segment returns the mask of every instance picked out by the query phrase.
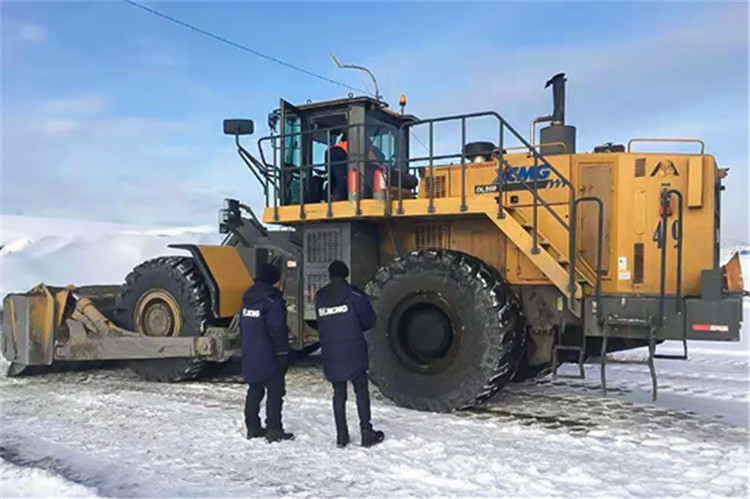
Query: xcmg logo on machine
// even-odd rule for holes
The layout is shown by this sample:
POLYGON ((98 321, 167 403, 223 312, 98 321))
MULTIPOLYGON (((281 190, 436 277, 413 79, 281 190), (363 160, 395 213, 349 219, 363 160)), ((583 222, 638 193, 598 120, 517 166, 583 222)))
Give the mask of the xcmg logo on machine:
MULTIPOLYGON (((556 178, 550 179, 552 172, 549 164, 543 164, 536 167, 532 165, 528 166, 510 167, 505 169, 505 180, 504 191, 511 191, 531 189, 535 177, 538 189, 545 189, 561 187, 564 185, 562 179, 556 178)), ((498 192, 501 183, 503 183, 502 173, 498 169, 498 174, 492 184, 478 185, 474 188, 475 194, 485 194, 498 192)))

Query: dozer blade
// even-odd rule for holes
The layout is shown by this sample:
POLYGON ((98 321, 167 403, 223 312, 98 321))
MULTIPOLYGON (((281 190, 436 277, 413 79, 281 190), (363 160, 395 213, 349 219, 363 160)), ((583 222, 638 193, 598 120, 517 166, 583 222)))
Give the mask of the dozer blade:
POLYGON ((80 288, 57 288, 39 284, 26 293, 10 294, 5 297, 3 304, 3 325, 0 340, 3 356, 11 362, 6 375, 11 377, 42 374, 67 370, 78 370, 99 366, 100 362, 58 362, 55 358, 55 342, 69 337, 63 329, 65 320, 75 308, 72 298, 74 290, 79 296, 85 296, 89 303, 96 302, 97 306, 108 313, 113 310, 116 297, 119 290, 119 286, 88 286, 80 288))
POLYGON ((100 365, 102 361, 201 357, 210 360, 222 360, 226 355, 223 338, 219 335, 187 337, 148 337, 116 326, 110 319, 120 286, 97 286, 54 288, 41 284, 26 293, 7 295, 4 301, 3 326, 0 338, 3 356, 10 362, 7 376, 33 375, 59 371, 78 370, 100 365))

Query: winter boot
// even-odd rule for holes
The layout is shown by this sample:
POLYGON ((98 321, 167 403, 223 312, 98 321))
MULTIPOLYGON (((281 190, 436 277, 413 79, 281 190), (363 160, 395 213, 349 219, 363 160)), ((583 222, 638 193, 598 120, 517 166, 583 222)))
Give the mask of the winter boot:
POLYGON ((266 429, 262 427, 261 428, 250 430, 247 431, 247 435, 246 437, 247 439, 251 439, 263 437, 266 435, 266 429))
POLYGON ((381 431, 376 431, 371 429, 362 431, 361 444, 362 447, 370 447, 377 444, 382 442, 384 439, 384 433, 381 431))
POLYGON ((284 440, 294 440, 294 434, 285 432, 281 429, 274 429, 272 430, 267 430, 265 435, 266 439, 269 443, 278 442, 284 440))
POLYGON ((346 447, 349 443, 350 441, 350 437, 347 431, 343 433, 338 433, 337 436, 337 447, 342 448, 346 447))

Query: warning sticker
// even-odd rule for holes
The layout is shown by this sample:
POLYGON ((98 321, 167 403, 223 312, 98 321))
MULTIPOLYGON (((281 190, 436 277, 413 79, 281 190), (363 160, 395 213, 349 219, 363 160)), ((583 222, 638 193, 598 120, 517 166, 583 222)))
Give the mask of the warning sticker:
POLYGON ((631 275, 630 271, 626 270, 627 271, 622 271, 618 272, 618 280, 631 280, 631 275))
POLYGON ((618 258, 618 270, 623 271, 628 269, 628 265, 627 258, 622 256, 618 258))

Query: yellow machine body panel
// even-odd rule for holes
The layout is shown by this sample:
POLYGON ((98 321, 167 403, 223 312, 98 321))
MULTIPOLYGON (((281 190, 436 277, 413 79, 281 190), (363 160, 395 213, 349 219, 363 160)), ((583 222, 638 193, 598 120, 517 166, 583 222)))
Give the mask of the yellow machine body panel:
POLYGON ((253 283, 253 279, 247 267, 243 261, 236 247, 228 246, 198 246, 196 248, 214 281, 218 290, 218 317, 232 317, 241 307, 243 294, 253 283))
MULTIPOLYGON (((546 158, 556 171, 571 183, 577 197, 595 196, 602 200, 604 207, 602 250, 602 292, 653 295, 659 294, 661 258, 659 237, 661 229, 660 194, 663 189, 675 189, 683 195, 683 238, 682 295, 696 296, 700 294, 701 270, 712 268, 715 255, 715 207, 716 163, 711 155, 607 152, 551 155, 546 158)), ((397 191, 393 188, 390 208, 383 199, 360 199, 358 216, 356 201, 331 202, 331 217, 326 202, 304 204, 304 219, 299 204, 266 208, 264 222, 292 225, 308 222, 361 219, 390 221, 402 250, 421 249, 417 226, 432 226, 432 232, 441 230, 440 246, 467 252, 497 267, 510 283, 520 285, 551 285, 551 274, 559 273, 557 269, 544 268, 545 260, 529 253, 529 241, 523 234, 511 235, 498 217, 497 195, 502 178, 495 161, 466 164, 462 181, 462 164, 425 166, 415 197, 398 200, 397 191), (434 186, 431 212, 429 195, 430 183, 434 186), (461 209, 462 184, 465 194, 465 210, 461 209)), ((534 199, 532 192, 521 184, 520 179, 531 189, 536 175, 538 199, 549 206, 537 205, 538 239, 564 269, 569 262, 569 232, 549 211, 554 211, 563 222, 570 224, 570 188, 550 168, 524 153, 505 154, 505 182, 503 186, 503 212, 527 229, 533 225, 534 199)), ((580 203, 576 225, 577 270, 581 279, 587 281, 583 294, 592 294, 594 290, 598 228, 598 209, 594 203, 580 203)), ((677 262, 678 208, 674 198, 667 224, 666 292, 676 292, 677 262)), ((395 249, 384 231, 382 253, 394 255, 395 249)))
MULTIPOLYGON (((711 155, 691 155, 626 153, 577 155, 573 157, 573 183, 577 186, 577 196, 598 196, 604 203, 604 229, 602 290, 606 293, 633 293, 650 295, 659 293, 661 258, 660 237, 663 231, 660 201, 660 193, 665 189, 680 191, 683 197, 682 243, 683 251, 682 280, 681 295, 696 296, 700 294, 701 270, 713 268, 716 248, 715 207, 716 164, 711 155)), ((680 236, 678 219, 679 209, 677 198, 673 198, 668 211, 666 234, 667 254, 665 287, 668 293, 676 292, 677 266, 677 241, 680 236)), ((582 206, 579 211, 577 247, 582 258, 593 265, 596 257, 596 213, 592 206, 582 206)))

